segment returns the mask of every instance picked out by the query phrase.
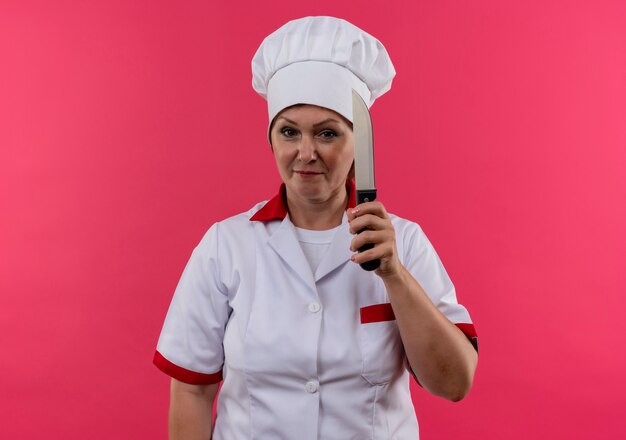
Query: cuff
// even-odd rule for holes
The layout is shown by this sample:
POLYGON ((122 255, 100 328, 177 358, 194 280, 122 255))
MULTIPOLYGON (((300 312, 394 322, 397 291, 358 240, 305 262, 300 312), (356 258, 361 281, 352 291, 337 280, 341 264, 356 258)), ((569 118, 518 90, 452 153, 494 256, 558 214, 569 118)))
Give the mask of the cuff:
POLYGON ((479 349, 477 333, 473 324, 467 323, 457 323, 456 326, 464 333, 471 343, 478 354, 479 349))
POLYGON ((208 374, 191 371, 177 365, 169 361, 156 350, 153 360, 154 365, 169 376, 187 384, 200 385, 208 385, 217 383, 222 380, 222 370, 212 374, 208 374))

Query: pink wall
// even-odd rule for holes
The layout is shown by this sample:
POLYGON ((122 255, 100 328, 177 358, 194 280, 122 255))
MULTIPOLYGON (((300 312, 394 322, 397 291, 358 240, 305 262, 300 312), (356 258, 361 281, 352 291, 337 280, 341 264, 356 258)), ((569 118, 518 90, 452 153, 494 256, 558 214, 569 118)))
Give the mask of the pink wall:
POLYGON ((625 439, 623 412, 626 407, 624 324, 626 264, 626 5, 624 1, 486 1, 356 2, 318 1, 305 8, 286 1, 260 2, 184 1, 1 1, 0 6, 0 432, 0 438, 165 439, 168 381, 150 362, 170 297, 190 252, 211 223, 273 195, 279 182, 265 139, 266 105, 251 89, 250 60, 262 38, 291 17, 326 14, 345 17, 383 40, 399 72, 392 91, 373 106, 380 198, 390 210, 420 223, 435 245, 478 327, 482 350, 474 389, 464 401, 453 405, 415 389, 415 402, 424 439, 625 439))

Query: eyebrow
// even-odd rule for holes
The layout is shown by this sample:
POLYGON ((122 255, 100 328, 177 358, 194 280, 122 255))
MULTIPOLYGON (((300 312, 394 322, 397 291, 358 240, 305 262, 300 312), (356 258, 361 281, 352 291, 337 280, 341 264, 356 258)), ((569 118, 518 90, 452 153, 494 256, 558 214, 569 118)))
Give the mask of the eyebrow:
MULTIPOLYGON (((315 124, 313 124, 313 127, 317 127, 326 124, 330 122, 340 123, 341 122, 337 120, 332 118, 328 118, 324 120, 315 124)), ((278 119, 283 119, 289 123, 297 126, 298 124, 294 121, 287 118, 283 116, 279 116, 278 119)))

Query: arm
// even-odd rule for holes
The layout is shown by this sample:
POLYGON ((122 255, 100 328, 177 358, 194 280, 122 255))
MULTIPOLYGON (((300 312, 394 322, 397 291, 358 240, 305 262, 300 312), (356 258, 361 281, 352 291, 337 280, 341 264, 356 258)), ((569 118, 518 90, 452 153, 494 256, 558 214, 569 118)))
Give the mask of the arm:
POLYGON ((377 258, 381 258, 381 264, 376 273, 384 282, 395 316, 407 358, 415 375, 424 388, 436 395, 455 401, 461 400, 467 393, 471 387, 477 362, 477 353, 465 335, 440 312, 419 284, 400 262, 397 253, 394 228, 381 202, 369 202, 358 206, 347 213, 352 233, 368 228, 352 240, 351 249, 354 251, 366 243, 374 243, 375 247, 362 253, 354 255, 352 259, 357 264, 377 258))
POLYGON ((190 385, 172 378, 171 382, 169 420, 169 440, 210 440, 212 436, 212 412, 213 404, 219 385, 220 384, 204 385, 190 385))

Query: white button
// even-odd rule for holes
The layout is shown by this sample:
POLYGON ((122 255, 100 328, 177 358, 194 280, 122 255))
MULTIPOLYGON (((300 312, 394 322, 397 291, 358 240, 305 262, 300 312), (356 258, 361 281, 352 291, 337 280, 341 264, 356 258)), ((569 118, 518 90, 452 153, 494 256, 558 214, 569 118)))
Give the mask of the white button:
POLYGON ((319 311, 321 307, 320 306, 318 303, 314 302, 308 305, 308 309, 311 313, 315 313, 319 311))
POLYGON ((315 393, 318 389, 318 384, 314 381, 310 381, 306 383, 306 390, 310 393, 315 393))

